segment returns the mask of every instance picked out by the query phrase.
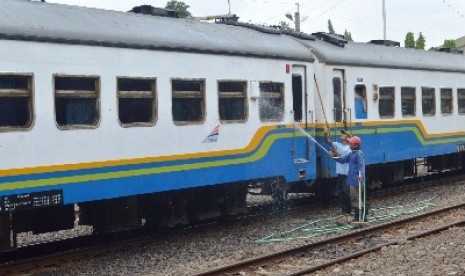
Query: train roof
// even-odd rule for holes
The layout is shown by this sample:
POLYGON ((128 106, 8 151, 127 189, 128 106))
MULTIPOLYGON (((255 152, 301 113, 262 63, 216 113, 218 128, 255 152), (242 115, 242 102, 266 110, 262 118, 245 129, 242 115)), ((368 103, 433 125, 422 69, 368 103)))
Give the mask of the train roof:
POLYGON ((36 2, 25 0, 2 0, 0 7, 0 39, 36 41, 57 43, 91 45, 114 47, 205 53, 248 56, 306 61, 314 61, 312 55, 296 40, 277 31, 239 26, 200 22, 193 19, 182 19, 161 17, 124 12, 111 11, 67 5, 36 2))
POLYGON ((306 46, 310 48, 319 62, 334 65, 363 66, 369 67, 390 68, 454 72, 465 72, 465 56, 463 55, 439 52, 378 45, 368 43, 348 42, 343 46, 334 45, 325 41, 317 40, 314 41, 308 40, 303 42, 306 46))

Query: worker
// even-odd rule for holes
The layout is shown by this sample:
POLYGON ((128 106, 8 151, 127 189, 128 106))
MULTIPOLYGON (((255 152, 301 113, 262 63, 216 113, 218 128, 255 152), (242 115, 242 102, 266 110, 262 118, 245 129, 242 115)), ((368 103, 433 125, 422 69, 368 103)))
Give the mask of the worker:
MULTIPOLYGON (((336 163, 336 171, 337 177, 336 184, 336 188, 338 200, 341 207, 341 210, 344 215, 351 215, 351 209, 350 190, 348 185, 346 185, 346 181, 348 173, 349 165, 348 163, 344 164, 336 163)), ((344 130, 341 130, 340 134, 340 138, 341 142, 332 142, 327 131, 324 132, 324 141, 333 148, 328 154, 332 157, 341 157, 349 154, 351 151, 348 140, 352 136, 344 130)))
POLYGON ((351 202, 351 207, 353 211, 355 221, 366 221, 367 209, 365 189, 365 163, 364 156, 361 150, 360 151, 362 141, 358 136, 354 136, 349 139, 349 143, 351 151, 349 154, 341 157, 332 157, 336 162, 349 165, 347 179, 345 184, 349 186, 349 190, 351 202))

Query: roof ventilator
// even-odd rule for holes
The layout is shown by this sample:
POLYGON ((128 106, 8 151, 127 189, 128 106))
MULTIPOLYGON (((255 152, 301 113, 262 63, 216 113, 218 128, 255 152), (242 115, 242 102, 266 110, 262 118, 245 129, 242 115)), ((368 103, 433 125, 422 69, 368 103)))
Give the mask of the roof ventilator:
POLYGON ((392 47, 400 47, 400 42, 389 40, 372 40, 367 43, 378 45, 382 45, 392 47))
POLYGON ((317 38, 315 39, 321 40, 340 47, 345 47, 345 46, 348 42, 348 41, 344 39, 343 35, 327 33, 323 32, 316 32, 318 33, 313 33, 311 34, 317 38))
POLYGON ((456 48, 442 47, 441 47, 437 49, 438 52, 442 52, 456 54, 463 54, 463 51, 456 48))
POLYGON ((299 39, 305 40, 309 40, 314 41, 316 40, 315 36, 305 33, 301 32, 289 31, 281 30, 282 33, 299 39))
POLYGON ((133 9, 127 12, 130 12, 140 14, 141 14, 164 17, 179 18, 179 15, 177 11, 166 9, 150 6, 152 5, 142 5, 134 7, 133 8, 133 9))
POLYGON ((226 21, 224 22, 218 22, 218 24, 221 24, 230 25, 248 28, 264 33, 275 34, 281 34, 281 31, 271 27, 259 25, 252 24, 239 22, 230 21, 226 21))

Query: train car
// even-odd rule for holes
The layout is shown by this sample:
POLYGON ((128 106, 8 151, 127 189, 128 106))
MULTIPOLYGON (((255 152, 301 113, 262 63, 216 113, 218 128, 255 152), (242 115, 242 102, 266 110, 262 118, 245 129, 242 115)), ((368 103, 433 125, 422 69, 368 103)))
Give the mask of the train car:
MULTIPOLYGON (((304 42, 314 54, 316 82, 319 91, 315 92, 316 121, 318 125, 318 132, 321 139, 324 127, 329 127, 333 136, 338 137, 339 130, 343 128, 362 139, 362 150, 366 156, 368 186, 374 188, 417 174, 417 165, 421 162, 431 171, 441 171, 465 167, 465 56, 451 53, 419 50, 396 47, 390 41, 380 41, 382 45, 367 43, 348 42, 336 35, 317 33, 315 41, 304 42)), ((334 177, 334 162, 328 159, 326 153, 320 152, 321 164, 318 170, 318 177, 324 179, 334 177)))
POLYGON ((302 43, 305 39, 291 37, 272 29, 242 24, 211 24, 189 19, 167 18, 21 0, 2 0, 0 11, 0 250, 15 249, 17 233, 26 232, 40 233, 73 228, 75 223, 92 226, 95 232, 110 232, 146 226, 169 226, 225 215, 233 215, 244 211, 248 184, 257 182, 280 186, 304 183, 316 179, 315 145, 308 141, 301 129, 312 130, 314 104, 313 57, 302 43))

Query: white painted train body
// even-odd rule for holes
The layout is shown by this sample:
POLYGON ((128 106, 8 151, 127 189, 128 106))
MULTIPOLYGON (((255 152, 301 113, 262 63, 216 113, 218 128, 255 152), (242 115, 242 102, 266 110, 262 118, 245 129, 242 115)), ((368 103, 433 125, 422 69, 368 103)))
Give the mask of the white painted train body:
MULTIPOLYGON (((361 136, 371 184, 389 183, 416 172, 416 159, 424 157, 430 170, 440 171, 447 169, 463 167, 465 160, 463 153, 465 146, 465 56, 456 54, 410 49, 366 43, 348 42, 336 37, 323 34, 318 35, 324 40, 309 41, 305 42, 315 55, 315 72, 320 92, 315 94, 324 104, 319 104, 316 98, 316 121, 321 124, 320 129, 327 124, 335 131, 336 137, 338 129, 347 128, 352 134, 361 136)), ((323 152, 320 176, 330 177, 334 174, 333 164, 323 152)))
POLYGON ((92 225, 98 233, 142 226, 171 226, 223 215, 232 215, 245 210, 245 198, 249 183, 260 183, 283 189, 286 183, 304 183, 316 178, 315 146, 299 130, 313 126, 313 58, 299 40, 269 28, 237 24, 233 25, 204 23, 189 19, 166 18, 19 0, 4 0, 0 9, 0 249, 14 248, 16 232, 32 231, 38 233, 74 227, 75 206, 79 206, 79 223, 92 225))
POLYGON ((347 42, 336 36, 320 33, 311 35, 282 32, 266 27, 231 22, 224 24, 204 23, 189 19, 177 19, 20 0, 2 0, 0 13, 0 250, 15 249, 17 233, 31 231, 38 233, 74 228, 77 207, 80 224, 91 225, 96 232, 109 232, 142 227, 166 227, 245 212, 248 187, 259 187, 279 200, 285 200, 287 192, 316 191, 322 194, 332 185, 335 176, 334 163, 313 139, 323 144, 323 130, 328 127, 333 135, 343 128, 362 138, 369 182, 373 186, 416 174, 416 163, 421 157, 432 171, 465 167, 465 58, 457 55, 413 50, 362 43, 347 42))

